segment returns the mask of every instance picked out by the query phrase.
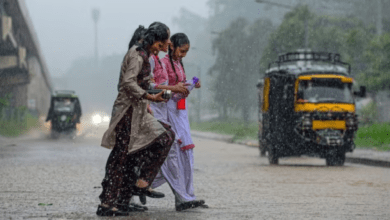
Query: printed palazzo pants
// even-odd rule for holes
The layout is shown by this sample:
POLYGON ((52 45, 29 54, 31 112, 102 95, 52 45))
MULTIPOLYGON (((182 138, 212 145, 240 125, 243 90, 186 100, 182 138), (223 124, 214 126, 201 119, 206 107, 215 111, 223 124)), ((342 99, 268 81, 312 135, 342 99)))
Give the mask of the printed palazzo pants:
POLYGON ((175 139, 175 134, 168 125, 161 122, 160 123, 168 130, 154 140, 151 144, 134 153, 128 154, 128 147, 130 139, 132 110, 131 106, 128 111, 115 128, 116 134, 116 143, 108 158, 106 166, 106 173, 102 183, 103 190, 100 196, 101 203, 114 207, 120 204, 124 204, 128 205, 131 199, 133 190, 138 179, 144 180, 151 185, 160 168, 164 162, 175 139))

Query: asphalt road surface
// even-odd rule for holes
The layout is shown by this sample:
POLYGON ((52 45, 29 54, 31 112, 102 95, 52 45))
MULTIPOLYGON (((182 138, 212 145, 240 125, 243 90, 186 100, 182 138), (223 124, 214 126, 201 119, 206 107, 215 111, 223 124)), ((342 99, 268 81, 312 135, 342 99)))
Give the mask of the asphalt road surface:
MULTIPOLYGON (((203 198, 210 207, 209 209, 194 209, 177 213, 174 208, 174 198, 168 186, 164 185, 158 189, 165 193, 166 197, 162 199, 148 199, 149 212, 141 213, 133 213, 128 217, 116 217, 115 219, 279 219, 390 219, 390 169, 350 164, 340 167, 327 167, 324 160, 306 157, 281 159, 279 166, 269 166, 267 158, 260 158, 257 149, 239 145, 195 138, 195 192, 199 200, 203 198)), ((105 164, 110 151, 99 146, 101 133, 94 136, 72 140, 65 139, 51 140, 42 135, 34 138, 27 138, 0 143, 0 219, 107 219, 97 217, 95 213, 99 202, 98 197, 101 191, 100 184, 103 177, 105 164), (49 206, 39 206, 38 203, 53 204, 49 206)))

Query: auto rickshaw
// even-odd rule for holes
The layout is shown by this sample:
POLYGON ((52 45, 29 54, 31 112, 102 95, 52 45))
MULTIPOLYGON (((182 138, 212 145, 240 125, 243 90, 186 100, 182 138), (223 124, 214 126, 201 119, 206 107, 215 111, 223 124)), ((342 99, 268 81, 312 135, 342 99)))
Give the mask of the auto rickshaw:
POLYGON ((354 138, 359 125, 355 109, 355 97, 365 97, 365 87, 361 86, 359 92, 352 92, 352 86, 354 81, 350 74, 351 70, 350 64, 342 62, 339 54, 323 52, 299 51, 281 54, 276 62, 270 63, 262 81, 258 83, 260 107, 259 114, 259 135, 260 153, 263 157, 268 151, 269 164, 278 164, 278 159, 282 157, 306 155, 325 158, 327 166, 343 166, 346 152, 351 152, 355 149, 354 138))
POLYGON ((76 130, 76 125, 80 123, 80 119, 82 114, 80 103, 78 97, 74 91, 66 90, 59 90, 55 91, 51 98, 51 102, 49 112, 46 121, 51 121, 51 138, 59 138, 60 134, 64 134, 69 136, 75 139, 77 128, 76 130))

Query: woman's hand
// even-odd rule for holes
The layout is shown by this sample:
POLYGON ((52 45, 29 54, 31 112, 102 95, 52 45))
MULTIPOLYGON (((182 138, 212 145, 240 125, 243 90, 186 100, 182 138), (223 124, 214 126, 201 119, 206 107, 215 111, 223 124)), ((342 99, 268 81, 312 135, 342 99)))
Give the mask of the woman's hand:
POLYGON ((147 108, 148 113, 149 113, 154 116, 153 112, 149 104, 148 103, 147 108))
POLYGON ((181 93, 185 95, 186 96, 188 96, 189 92, 189 91, 186 87, 187 84, 185 84, 181 82, 180 82, 176 85, 175 85, 173 90, 172 91, 177 93, 181 93))
POLYGON ((146 95, 146 99, 147 99, 153 102, 162 102, 166 100, 162 98, 162 96, 165 91, 166 90, 162 90, 160 93, 153 95, 147 93, 146 95))
POLYGON ((195 88, 200 88, 201 86, 200 80, 199 83, 198 81, 195 85, 195 88))

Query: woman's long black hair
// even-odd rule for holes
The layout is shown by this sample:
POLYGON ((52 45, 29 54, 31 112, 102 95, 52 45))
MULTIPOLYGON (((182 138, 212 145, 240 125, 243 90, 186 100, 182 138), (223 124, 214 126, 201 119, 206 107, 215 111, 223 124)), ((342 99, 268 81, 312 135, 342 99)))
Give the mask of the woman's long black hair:
POLYGON ((159 41, 164 41, 168 40, 169 36, 169 27, 164 24, 160 22, 153 22, 145 32, 143 36, 143 40, 139 47, 138 46, 137 51, 141 49, 142 49, 148 52, 148 47, 152 45, 154 42, 159 41))
POLYGON ((144 38, 144 34, 145 34, 147 30, 144 26, 140 25, 139 26, 135 31, 129 43, 129 45, 128 49, 130 50, 132 46, 133 46, 137 43, 142 39, 144 38))
MULTIPOLYGON (((173 35, 172 35, 170 39, 173 46, 173 51, 169 46, 169 50, 168 53, 170 61, 172 68, 176 75, 176 82, 178 81, 178 77, 173 63, 172 54, 176 49, 177 48, 190 43, 189 39, 186 34, 182 33, 177 33, 173 35)), ((184 71, 185 71, 184 66, 182 62, 182 60, 180 60, 180 62, 182 66, 184 71)))

